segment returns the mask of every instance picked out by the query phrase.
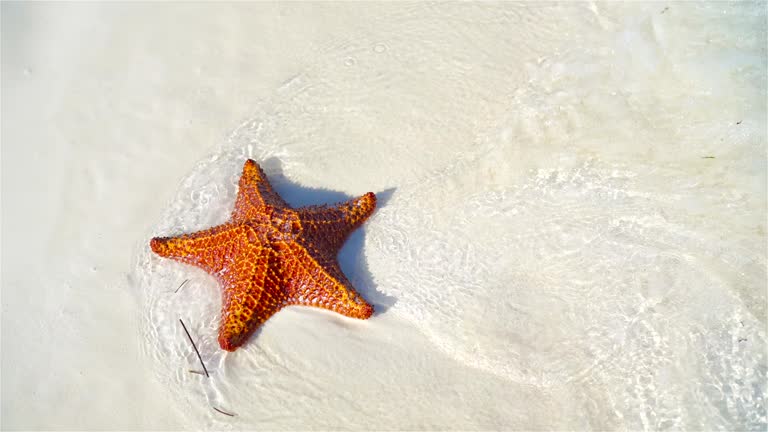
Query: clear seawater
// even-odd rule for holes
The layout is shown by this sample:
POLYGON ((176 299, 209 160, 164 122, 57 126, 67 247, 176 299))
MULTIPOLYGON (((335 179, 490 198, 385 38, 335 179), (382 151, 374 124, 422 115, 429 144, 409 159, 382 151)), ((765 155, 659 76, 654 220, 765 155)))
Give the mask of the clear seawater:
POLYGON ((147 247, 139 252, 136 269, 142 298, 145 352, 156 359, 157 374, 185 409, 188 423, 194 427, 292 429, 611 429, 766 430, 766 3, 549 4, 533 2, 418 5, 395 7, 372 27, 354 27, 317 51, 316 62, 287 79, 219 148, 191 169, 151 235, 179 234, 223 222, 230 211, 243 158, 259 160, 279 192, 293 205, 333 203, 371 190, 380 196, 380 208, 341 252, 342 269, 379 312, 362 323, 320 311, 292 307, 276 315, 238 353, 225 354, 216 343, 220 295, 215 280, 198 270, 152 257, 147 247), (210 380, 188 371, 200 368, 177 319, 185 319, 213 376, 210 380), (222 417, 211 406, 238 414, 222 417))

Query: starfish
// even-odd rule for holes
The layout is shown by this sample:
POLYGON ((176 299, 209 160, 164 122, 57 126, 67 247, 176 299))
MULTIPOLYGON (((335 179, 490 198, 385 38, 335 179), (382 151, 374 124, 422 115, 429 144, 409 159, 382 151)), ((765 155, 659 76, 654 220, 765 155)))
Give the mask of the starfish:
POLYGON ((157 237, 150 240, 150 247, 158 255, 201 268, 217 278, 223 289, 221 319, 218 335, 219 346, 224 350, 233 351, 245 343, 255 330, 283 307, 294 305, 317 307, 333 311, 352 318, 368 319, 374 308, 359 295, 341 271, 336 258, 338 252, 350 233, 364 222, 374 211, 377 197, 371 192, 357 198, 331 206, 312 206, 293 209, 273 189, 264 173, 257 163, 249 159, 244 165, 233 212, 227 222, 209 229, 173 237, 157 237))

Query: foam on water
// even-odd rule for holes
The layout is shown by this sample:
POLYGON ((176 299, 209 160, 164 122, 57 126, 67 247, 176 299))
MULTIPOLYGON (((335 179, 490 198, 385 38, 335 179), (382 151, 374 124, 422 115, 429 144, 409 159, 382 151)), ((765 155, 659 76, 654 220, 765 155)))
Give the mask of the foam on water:
POLYGON ((158 360, 158 373, 189 409, 190 425, 215 427, 324 428, 498 428, 761 429, 766 422, 765 112, 765 11, 757 5, 695 5, 676 3, 669 5, 607 5, 471 4, 396 8, 372 29, 352 28, 350 34, 320 49, 315 64, 289 79, 234 133, 220 151, 193 168, 152 235, 171 235, 224 222, 232 207, 241 164, 246 156, 260 161, 278 191, 293 205, 335 202, 371 190, 385 197, 379 210, 341 253, 342 268, 364 296, 376 304, 379 313, 366 323, 292 307, 273 317, 237 354, 223 353, 216 343, 220 296, 214 280, 199 270, 158 259, 142 248, 136 268, 144 294, 146 351, 158 360), (187 371, 199 366, 177 319, 186 321, 213 376, 208 380, 187 371), (231 419, 206 408, 208 404, 239 414, 231 419))

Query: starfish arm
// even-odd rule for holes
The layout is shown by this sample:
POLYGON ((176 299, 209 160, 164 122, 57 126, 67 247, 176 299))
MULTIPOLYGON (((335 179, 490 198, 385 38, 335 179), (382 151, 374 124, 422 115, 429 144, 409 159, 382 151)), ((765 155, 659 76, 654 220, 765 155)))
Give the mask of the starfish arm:
POLYGON ((150 248, 160 256, 184 263, 196 266, 217 277, 222 277, 226 266, 238 252, 243 242, 242 239, 246 236, 245 227, 231 224, 225 224, 205 230, 173 237, 156 237, 150 240, 150 248))
POLYGON ((238 259, 239 265, 232 269, 233 277, 230 282, 224 284, 222 311, 218 340, 221 348, 228 351, 233 351, 246 342, 252 333, 286 304, 286 294, 282 288, 281 277, 282 272, 278 263, 278 253, 270 246, 266 246, 247 248, 238 259))
POLYGON ((239 182, 239 187, 234 209, 231 217, 233 222, 241 222, 256 217, 265 206, 282 207, 287 207, 287 205, 273 189, 262 169, 255 161, 249 159, 245 162, 239 182))
POLYGON ((296 209, 307 237, 322 243, 334 252, 338 252, 349 234, 357 228, 370 217, 376 206, 376 197, 374 193, 370 192, 362 196, 330 207, 322 206, 315 206, 296 209))
POLYGON ((287 250, 282 254, 284 278, 283 283, 287 298, 287 304, 317 307, 333 311, 352 318, 365 319, 369 318, 373 312, 373 307, 364 300, 356 291, 340 269, 335 259, 323 259, 321 255, 312 252, 297 243, 282 245, 287 250))

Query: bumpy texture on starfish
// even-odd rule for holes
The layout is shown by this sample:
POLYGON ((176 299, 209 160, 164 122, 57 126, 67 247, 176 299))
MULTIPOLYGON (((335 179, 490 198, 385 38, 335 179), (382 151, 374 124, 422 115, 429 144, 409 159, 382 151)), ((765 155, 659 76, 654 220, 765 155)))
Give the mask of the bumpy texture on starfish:
POLYGON ((350 233, 364 222, 374 211, 377 197, 370 192, 360 197, 331 207, 315 206, 293 209, 273 190, 261 168, 251 159, 244 166, 234 210, 229 221, 213 228, 176 237, 153 238, 150 243, 151 249, 160 256, 197 266, 218 278, 223 287, 223 305, 218 340, 222 350, 233 351, 243 344, 260 325, 283 307, 291 305, 312 306, 331 310, 352 318, 368 319, 374 308, 358 295, 338 266, 336 255, 350 233))

